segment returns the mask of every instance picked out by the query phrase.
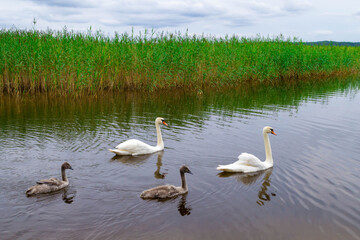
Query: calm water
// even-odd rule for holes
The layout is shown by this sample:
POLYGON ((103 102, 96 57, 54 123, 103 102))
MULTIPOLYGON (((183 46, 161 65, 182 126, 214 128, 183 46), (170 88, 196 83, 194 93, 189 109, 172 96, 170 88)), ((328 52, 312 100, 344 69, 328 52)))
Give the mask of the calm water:
POLYGON ((206 91, 201 95, 179 91, 154 93, 133 93, 82 99, 66 99, 41 96, 25 98, 0 98, 0 239, 356 239, 360 239, 360 93, 360 79, 346 82, 334 81, 313 85, 302 85, 285 88, 271 88, 255 89, 245 88, 222 91, 206 91), (255 174, 221 174, 215 169, 218 164, 233 163, 241 152, 253 153, 261 159, 265 158, 262 129, 266 125, 271 125, 279 136, 270 136, 274 160, 274 168, 255 174), (154 121, 157 116, 163 116, 169 125, 161 127, 166 148, 163 152, 137 157, 115 157, 108 149, 129 138, 137 138, 155 146, 156 140, 154 121), (145 201, 138 196, 145 189, 166 183, 180 185, 179 166, 187 164, 194 174, 187 176, 189 191, 187 195, 166 201, 145 201), (51 177, 60 177, 60 166, 66 159, 73 167, 75 171, 67 171, 71 184, 65 191, 28 198, 25 194, 26 189, 40 179, 51 177))

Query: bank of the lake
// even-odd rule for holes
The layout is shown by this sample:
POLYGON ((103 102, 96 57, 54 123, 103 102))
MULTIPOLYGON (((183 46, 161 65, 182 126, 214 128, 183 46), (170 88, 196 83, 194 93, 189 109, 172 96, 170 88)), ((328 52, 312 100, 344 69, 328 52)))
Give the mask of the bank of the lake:
POLYGON ((0 33, 0 94, 17 94, 41 92, 50 92, 63 94, 82 93, 96 93, 104 91, 120 91, 130 89, 152 90, 156 89, 185 88, 195 90, 211 86, 231 86, 246 82, 268 84, 283 84, 288 82, 313 78, 322 79, 327 79, 332 76, 343 76, 351 74, 358 74, 360 69, 360 48, 348 46, 320 45, 308 45, 297 39, 287 39, 282 36, 275 38, 267 38, 259 37, 254 39, 234 37, 218 38, 177 33, 159 33, 146 31, 139 35, 127 34, 116 34, 112 37, 97 33, 90 32, 86 34, 65 30, 61 31, 11 30, 2 29, 0 33))

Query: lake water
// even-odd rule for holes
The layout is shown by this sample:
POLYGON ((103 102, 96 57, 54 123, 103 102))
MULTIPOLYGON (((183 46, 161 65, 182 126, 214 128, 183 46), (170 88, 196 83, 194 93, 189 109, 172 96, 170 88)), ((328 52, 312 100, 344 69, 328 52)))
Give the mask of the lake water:
POLYGON ((242 87, 224 90, 204 90, 201 95, 196 92, 166 91, 151 93, 132 93, 83 98, 65 98, 42 96, 17 98, 0 96, 0 239, 360 239, 360 79, 350 79, 346 81, 334 80, 317 84, 311 83, 285 87, 242 87), (216 168, 218 164, 227 164, 236 161, 239 153, 250 152, 262 159, 266 158, 261 128, 268 125, 273 127, 278 136, 270 135, 275 167, 264 172, 253 174, 221 174, 216 168), (166 150, 155 154, 133 157, 116 157, 107 150, 130 138, 135 138, 153 145, 157 144, 154 121, 157 116, 164 117, 169 126, 161 126, 166 150), (166 201, 154 201, 142 200, 139 196, 143 190, 163 184, 180 185, 179 167, 186 164, 194 174, 186 176, 189 188, 187 195, 166 201), (68 188, 57 193, 26 197, 25 190, 41 178, 60 177, 60 165, 67 160, 75 170, 66 171, 71 184, 68 188))

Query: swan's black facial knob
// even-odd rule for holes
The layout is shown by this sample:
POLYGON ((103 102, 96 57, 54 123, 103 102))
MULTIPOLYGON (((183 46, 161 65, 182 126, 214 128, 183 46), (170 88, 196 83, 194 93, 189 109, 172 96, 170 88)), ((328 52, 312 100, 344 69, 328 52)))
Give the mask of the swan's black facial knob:
POLYGON ((272 128, 271 130, 270 128, 271 134, 272 134, 276 136, 277 136, 277 135, 272 128))
POLYGON ((166 126, 168 126, 168 124, 164 121, 166 120, 162 119, 162 123, 166 126))

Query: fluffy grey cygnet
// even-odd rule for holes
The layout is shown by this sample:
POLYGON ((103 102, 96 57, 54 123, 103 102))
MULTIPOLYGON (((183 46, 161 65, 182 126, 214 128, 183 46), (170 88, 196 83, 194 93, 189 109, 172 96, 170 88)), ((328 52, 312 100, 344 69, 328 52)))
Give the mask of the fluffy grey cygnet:
POLYGON ((180 173, 182 182, 182 186, 178 187, 171 185, 166 185, 160 186, 146 190, 141 193, 140 197, 144 199, 162 199, 171 198, 188 192, 188 190, 185 177, 185 173, 189 173, 192 174, 192 173, 187 166, 182 166, 180 169, 180 173))
POLYGON ((37 181, 37 184, 31 187, 26 191, 26 195, 29 196, 42 193, 48 193, 56 191, 61 189, 64 188, 69 185, 69 182, 65 172, 66 169, 69 169, 74 170, 68 162, 64 162, 61 167, 62 179, 62 180, 54 178, 46 179, 41 180, 37 181))

